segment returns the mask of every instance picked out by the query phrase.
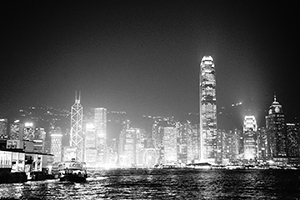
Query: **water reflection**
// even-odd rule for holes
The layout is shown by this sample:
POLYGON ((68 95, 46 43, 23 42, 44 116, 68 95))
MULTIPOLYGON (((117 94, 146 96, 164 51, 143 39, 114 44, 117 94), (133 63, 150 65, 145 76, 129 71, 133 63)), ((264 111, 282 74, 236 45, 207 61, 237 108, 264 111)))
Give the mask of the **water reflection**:
POLYGON ((299 179, 300 175, 300 171, 278 170, 207 170, 175 170, 166 169, 164 170, 124 170, 102 171, 97 177, 89 178, 87 183, 74 183, 54 181, 49 181, 29 182, 22 184, 2 184, 0 188, 0 198, 29 199, 62 199, 66 200, 73 199, 166 199, 297 199, 300 195, 300 183, 299 179))

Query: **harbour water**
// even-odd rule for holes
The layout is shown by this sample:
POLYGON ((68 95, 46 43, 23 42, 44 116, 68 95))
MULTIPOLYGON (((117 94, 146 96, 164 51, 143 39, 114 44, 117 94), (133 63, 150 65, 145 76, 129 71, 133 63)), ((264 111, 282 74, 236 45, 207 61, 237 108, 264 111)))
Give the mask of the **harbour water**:
POLYGON ((47 200, 62 199, 66 200, 81 199, 87 200, 98 199, 300 199, 300 170, 198 170, 166 169, 144 170, 120 170, 112 170, 102 171, 88 178, 87 182, 81 183, 62 182, 55 180, 38 181, 14 184, 0 184, 0 199, 33 199, 38 200, 43 199, 47 200))

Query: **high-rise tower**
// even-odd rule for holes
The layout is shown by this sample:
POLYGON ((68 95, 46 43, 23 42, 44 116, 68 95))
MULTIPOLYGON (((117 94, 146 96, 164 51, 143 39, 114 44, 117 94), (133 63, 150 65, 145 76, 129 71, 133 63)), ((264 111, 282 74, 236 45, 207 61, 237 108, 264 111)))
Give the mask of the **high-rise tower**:
POLYGON ((244 159, 250 160, 251 159, 255 159, 257 156, 257 142, 256 144, 257 136, 257 125, 256 121, 255 116, 251 115, 249 116, 245 116, 244 121, 243 133, 245 134, 243 135, 244 141, 244 159))
POLYGON ((58 126, 56 129, 52 130, 51 131, 51 152, 54 156, 54 162, 61 162, 62 160, 62 140, 63 134, 62 136, 61 130, 58 126))
POLYGON ((84 142, 83 137, 83 124, 82 126, 83 120, 83 107, 80 103, 80 91, 78 95, 76 90, 75 97, 75 103, 72 105, 71 110, 71 122, 70 141, 70 146, 76 148, 76 158, 74 158, 78 161, 83 161, 83 146, 84 142))
POLYGON ((200 80, 199 89, 200 113, 199 111, 200 119, 200 161, 210 162, 212 163, 216 162, 217 156, 217 119, 216 96, 216 79, 215 66, 213 62, 213 58, 210 56, 204 56, 200 64, 200 74, 199 78, 200 80))
POLYGON ((107 147, 106 149, 107 133, 107 109, 105 108, 94 108, 94 122, 96 134, 96 138, 97 158, 97 162, 99 166, 103 165, 107 160, 106 153, 107 147))
POLYGON ((85 139, 85 158, 86 166, 89 167, 97 167, 97 154, 96 141, 97 137, 96 136, 96 132, 94 123, 88 123, 86 124, 85 139))
POLYGON ((274 100, 271 106, 270 106, 268 115, 266 117, 266 123, 267 135, 268 143, 267 152, 267 156, 269 159, 273 159, 275 157, 283 157, 287 156, 286 145, 286 132, 284 115, 282 107, 277 101, 276 96, 274 96, 274 100))

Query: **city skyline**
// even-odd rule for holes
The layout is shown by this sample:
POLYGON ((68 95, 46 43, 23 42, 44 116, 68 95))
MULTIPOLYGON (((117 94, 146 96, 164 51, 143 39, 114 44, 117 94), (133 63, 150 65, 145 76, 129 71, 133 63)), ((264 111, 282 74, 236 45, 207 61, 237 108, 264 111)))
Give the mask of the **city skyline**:
POLYGON ((284 22, 289 21, 291 25, 294 19, 290 11, 283 16, 277 11, 287 11, 292 5, 285 7, 262 5, 258 8, 252 3, 228 5, 215 2, 186 4, 182 2, 171 5, 166 3, 156 4, 131 2, 126 5, 117 6, 113 3, 93 4, 63 4, 50 3, 10 5, 6 7, 10 13, 3 12, 5 24, 1 58, 2 66, 7 66, 1 76, 4 84, 1 88, 0 110, 2 117, 6 117, 13 109, 36 105, 49 105, 68 110, 73 102, 74 90, 81 90, 85 107, 104 107, 110 110, 124 110, 132 113, 168 116, 179 116, 186 113, 198 111, 198 79, 200 59, 205 55, 212 55, 218 70, 218 110, 222 111, 223 107, 230 107, 232 103, 243 102, 243 110, 267 110, 275 92, 284 108, 286 121, 294 121, 295 116, 299 119, 299 105, 296 101, 298 93, 292 86, 297 84, 297 77, 292 72, 296 64, 296 53, 290 49, 297 43, 294 39, 294 27, 284 22))
POLYGON ((0 199, 87 199, 149 199, 153 198, 170 199, 232 199, 246 198, 261 199, 275 199, 298 198, 300 194, 300 111, 298 83, 298 52, 299 40, 297 28, 299 7, 296 1, 287 2, 225 1, 210 0, 180 1, 127 0, 75 1, 66 0, 62 1, 8 1, 0 7, 1 26, 0 49, 0 82, 0 199))
MULTIPOLYGON (((27 108, 16 108, 12 115, 6 116, 2 116, 2 119, 7 119, 11 122, 22 118, 22 122, 27 123, 27 122, 41 124, 37 126, 48 127, 50 124, 50 128, 59 121, 59 128, 62 124, 64 128, 70 121, 71 112, 73 108, 70 106, 69 110, 59 108, 55 108, 51 106, 37 105, 33 105, 27 108), (45 119, 41 118, 41 114, 44 115, 48 115, 45 119), (56 119, 55 116, 60 116, 58 117, 62 119, 56 119), (53 119, 52 120, 51 115, 55 115, 53 119), (43 109, 45 113, 40 113, 43 109), (57 122, 53 123, 55 120, 59 120, 57 122), (48 125, 44 124, 48 121, 48 125)), ((260 118, 260 122, 256 122, 258 127, 266 127, 265 118, 269 113, 268 107, 263 110, 258 111, 259 114, 253 115, 254 112, 250 111, 247 109, 244 110, 242 102, 232 104, 226 108, 225 107, 221 107, 217 114, 218 122, 218 129, 231 130, 238 129, 243 130, 243 125, 244 117, 248 115, 252 115, 256 118, 260 118)), ((199 112, 194 112, 186 113, 181 117, 170 115, 150 115, 146 113, 142 114, 138 114, 130 112, 126 112, 123 110, 109 110, 106 108, 100 108, 102 109, 106 109, 108 113, 116 114, 115 113, 123 114, 125 118, 133 121, 135 127, 139 127, 139 119, 146 118, 152 119, 159 118, 173 118, 176 120, 184 122, 185 121, 189 121, 195 124, 199 124, 199 112)), ((98 108, 85 107, 82 110, 83 114, 82 117, 86 118, 85 122, 90 121, 86 119, 91 118, 91 113, 93 116, 94 109, 98 108)), ((287 123, 298 123, 297 119, 287 121, 287 123)), ((272 97, 276 99, 276 94, 272 97)))

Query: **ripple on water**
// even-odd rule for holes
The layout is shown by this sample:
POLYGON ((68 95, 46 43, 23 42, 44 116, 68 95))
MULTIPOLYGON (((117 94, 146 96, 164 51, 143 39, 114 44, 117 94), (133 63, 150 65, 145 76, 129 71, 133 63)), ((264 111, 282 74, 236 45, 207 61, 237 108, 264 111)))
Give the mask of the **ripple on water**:
POLYGON ((161 170, 122 170, 102 171, 99 177, 89 178, 87 183, 73 183, 54 181, 47 181, 29 182, 21 184, 1 184, 0 191, 0 198, 23 199, 43 199, 47 200, 58 199, 70 200, 73 199, 136 199, 167 199, 297 199, 300 195, 300 183, 299 179, 300 175, 300 171, 268 170, 174 170, 165 169, 161 170))

